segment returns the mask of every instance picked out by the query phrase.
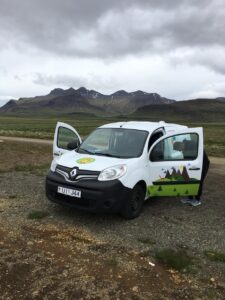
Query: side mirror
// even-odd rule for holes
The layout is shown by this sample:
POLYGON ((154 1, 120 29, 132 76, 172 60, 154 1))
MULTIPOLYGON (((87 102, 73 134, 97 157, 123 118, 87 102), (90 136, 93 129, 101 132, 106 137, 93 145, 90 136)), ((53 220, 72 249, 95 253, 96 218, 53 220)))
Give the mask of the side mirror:
POLYGON ((77 148, 80 144, 80 142, 77 138, 76 140, 70 141, 67 145, 67 149, 69 150, 73 150, 77 148))

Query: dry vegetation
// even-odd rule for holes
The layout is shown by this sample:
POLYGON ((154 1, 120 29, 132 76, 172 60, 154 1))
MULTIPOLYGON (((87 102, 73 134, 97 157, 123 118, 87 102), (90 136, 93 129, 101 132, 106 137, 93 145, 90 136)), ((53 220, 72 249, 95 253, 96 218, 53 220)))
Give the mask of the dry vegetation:
POLYGON ((33 172, 37 173, 43 171, 47 171, 48 167, 49 168, 52 157, 52 145, 41 145, 33 143, 28 143, 8 141, 0 142, 0 173, 11 172, 9 171, 28 172, 33 172))

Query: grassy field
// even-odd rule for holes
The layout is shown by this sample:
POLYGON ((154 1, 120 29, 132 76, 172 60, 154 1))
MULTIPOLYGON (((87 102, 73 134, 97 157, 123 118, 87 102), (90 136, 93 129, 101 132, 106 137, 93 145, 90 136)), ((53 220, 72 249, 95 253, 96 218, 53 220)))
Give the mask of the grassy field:
MULTIPOLYGON (((76 128, 80 135, 84 136, 90 133, 94 129, 98 126, 108 123, 118 121, 129 120, 129 118, 123 117, 95 117, 79 116, 79 115, 72 118, 67 117, 55 118, 44 118, 10 117, 0 116, 0 135, 9 136, 26 137, 30 137, 46 139, 52 139, 53 137, 55 126, 58 120, 68 123, 76 128)), ((176 120, 173 120, 173 122, 177 122, 181 124, 187 125, 190 127, 195 127, 202 126, 204 129, 205 146, 208 154, 212 156, 225 157, 225 122, 211 123, 198 123, 184 122, 176 120)), ((139 115, 138 120, 152 121, 150 118, 141 119, 139 115)))
POLYGON ((75 127, 81 135, 86 135, 98 126, 105 123, 109 121, 109 119, 99 118, 76 117, 72 118, 65 117, 57 118, 44 118, 10 117, 4 117, 0 116, 0 135, 12 136, 31 137, 35 138, 52 139, 54 134, 54 131, 57 121, 65 122, 75 127))

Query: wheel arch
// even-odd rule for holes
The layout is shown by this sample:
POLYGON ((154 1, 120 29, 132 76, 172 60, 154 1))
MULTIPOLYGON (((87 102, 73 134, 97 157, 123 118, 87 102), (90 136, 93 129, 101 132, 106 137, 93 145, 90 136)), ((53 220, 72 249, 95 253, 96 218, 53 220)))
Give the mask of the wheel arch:
POLYGON ((143 180, 138 181, 135 185, 135 186, 139 185, 143 187, 145 195, 145 199, 147 195, 147 182, 146 184, 145 180, 141 179, 143 180))
POLYGON ((139 180, 133 187, 131 191, 130 197, 125 201, 123 207, 121 211, 121 215, 126 219, 133 219, 139 216, 142 210, 144 201, 146 198, 146 188, 147 190, 146 184, 144 180, 139 180), (143 191, 142 189, 143 187, 143 191))

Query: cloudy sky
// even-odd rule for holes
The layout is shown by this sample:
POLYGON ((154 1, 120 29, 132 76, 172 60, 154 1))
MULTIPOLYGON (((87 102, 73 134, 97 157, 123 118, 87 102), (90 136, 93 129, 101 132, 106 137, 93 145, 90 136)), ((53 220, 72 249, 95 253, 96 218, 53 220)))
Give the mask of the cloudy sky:
POLYGON ((179 100, 197 97, 210 97, 225 96, 225 0, 83 0, 0 0, 0 103, 10 98, 47 94, 52 88, 59 87, 66 88, 71 86, 75 88, 82 86, 105 93, 110 93, 120 89, 131 91, 140 89, 150 92, 156 92, 166 97, 179 100))

